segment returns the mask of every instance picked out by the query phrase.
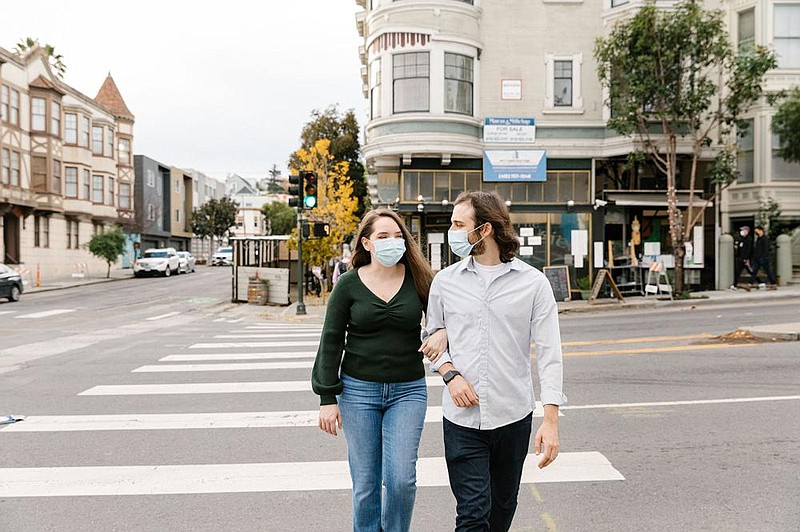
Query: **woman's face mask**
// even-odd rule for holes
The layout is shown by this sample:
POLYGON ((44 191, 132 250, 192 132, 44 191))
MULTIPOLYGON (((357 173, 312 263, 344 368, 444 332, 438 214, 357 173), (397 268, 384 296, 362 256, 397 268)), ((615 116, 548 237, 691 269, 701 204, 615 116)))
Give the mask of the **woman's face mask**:
POLYGON ((482 237, 474 243, 470 243, 468 239, 468 234, 482 228, 486 224, 483 224, 470 231, 460 230, 448 230, 448 242, 453 253, 462 258, 467 257, 471 252, 475 245, 482 241, 485 237, 482 237))
POLYGON ((406 250, 404 238, 387 238, 371 241, 373 248, 373 255, 378 262, 387 267, 395 266, 403 256, 406 250))

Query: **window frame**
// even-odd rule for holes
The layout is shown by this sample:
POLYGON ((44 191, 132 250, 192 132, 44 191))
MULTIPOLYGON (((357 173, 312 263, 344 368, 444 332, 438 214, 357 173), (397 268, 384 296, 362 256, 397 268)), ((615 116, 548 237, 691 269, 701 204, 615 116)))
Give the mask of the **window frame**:
POLYGON ((118 141, 117 143, 118 151, 118 163, 123 164, 130 166, 131 162, 131 138, 122 137, 118 135, 117 137, 118 141), (127 147, 123 151, 122 147, 124 143, 127 147))
POLYGON ((800 30, 795 30, 797 34, 784 36, 778 36, 776 29, 776 23, 779 18, 779 10, 788 9, 794 9, 800 11, 800 2, 781 2, 772 4, 773 12, 772 28, 773 36, 773 48, 778 58, 778 69, 793 70, 800 70, 800 30), (778 52, 779 42, 788 41, 796 41, 797 52, 796 63, 789 65, 781 64, 781 57, 778 52))
POLYGON ((118 185, 119 188, 118 193, 118 208, 124 210, 131 210, 131 183, 124 183, 120 182, 118 185))
POLYGON ((47 98, 39 96, 30 96, 31 114, 31 122, 30 126, 32 132, 43 133, 47 133, 48 129, 47 114, 47 98), (41 102, 41 113, 37 113, 37 102, 41 102), (37 119, 41 119, 41 126, 37 127, 37 119))
POLYGON ((104 138, 104 130, 105 128, 101 125, 96 125, 92 124, 91 146, 91 150, 94 155, 99 156, 103 156, 104 138), (99 137, 96 135, 99 131, 99 137))
POLYGON ((583 53, 565 54, 548 54, 545 54, 545 98, 543 114, 584 114, 584 103, 582 95, 582 73, 583 53), (555 100, 555 64, 562 61, 572 61, 572 95, 571 106, 556 105, 555 100))
POLYGON ((110 127, 106 127, 104 132, 105 140, 102 156, 114 159, 114 130, 110 127))
POLYGON ((82 115, 81 118, 80 146, 88 149, 91 147, 92 137, 92 127, 91 120, 88 116, 82 115))
POLYGON ((84 168, 82 173, 83 177, 83 181, 81 185, 81 199, 87 201, 91 201, 92 193, 92 175, 90 169, 84 168))
POLYGON ((104 185, 105 183, 104 176, 100 174, 92 174, 92 195, 91 199, 92 203, 98 205, 102 205, 104 201, 104 185))
MULTIPOLYGON (((444 52, 444 70, 443 74, 444 80, 444 112, 469 116, 474 116, 474 91, 475 69, 475 59, 471 56, 454 52, 444 52), (449 103, 448 90, 451 82, 455 82, 456 86, 463 84, 468 88, 469 97, 468 110, 462 110, 455 108, 448 108, 449 103), (453 70, 464 70, 465 67, 461 67, 455 64, 448 65, 448 58, 456 57, 468 60, 469 64, 469 79, 457 77, 448 76, 448 68, 452 74, 453 70)), ((457 96, 454 100, 458 101, 457 96)))
POLYGON ((77 199, 79 190, 78 175, 78 167, 72 166, 64 166, 64 196, 67 198, 77 199), (74 181, 71 181, 70 176, 72 172, 70 171, 74 171, 74 181), (74 191, 72 194, 69 190, 74 187, 74 191))
POLYGON ((51 99, 50 102, 50 126, 49 133, 61 139, 62 132, 61 131, 61 124, 62 120, 61 118, 62 108, 61 103, 51 99))
POLYGON ((369 76, 370 112, 370 119, 374 119, 379 118, 382 114, 381 82, 382 72, 382 58, 377 58, 370 63, 369 70, 369 76))
POLYGON ((115 206, 115 202, 116 182, 115 178, 112 176, 108 176, 107 181, 107 187, 106 191, 105 204, 111 206, 115 206))
POLYGON ((746 130, 745 135, 737 135, 737 143, 739 148, 737 155, 737 169, 739 176, 736 181, 737 185, 742 184, 749 185, 755 183, 755 118, 744 119, 749 125, 746 130), (742 180, 744 174, 741 167, 744 155, 750 153, 749 161, 745 161, 749 164, 749 175, 746 180, 742 180), (746 143, 742 141, 749 137, 749 149, 742 149, 746 143))
POLYGON ((11 168, 11 150, 7 148, 3 148, 0 152, 0 184, 8 185, 10 184, 11 168))
POLYGON ((554 59, 553 64, 554 71, 553 82, 554 87, 553 98, 553 106, 563 108, 573 108, 574 80, 574 62, 570 59, 554 59), (569 103, 561 103, 559 97, 557 96, 558 82, 560 80, 568 80, 569 84, 569 103), (568 77, 563 74, 564 71, 563 66, 565 63, 569 65, 569 75, 568 77))
POLYGON ((0 88, 0 121, 8 123, 10 120, 10 89, 7 85, 3 84, 0 88))
POLYGON ((419 112, 430 112, 431 103, 430 92, 430 52, 426 51, 415 51, 392 54, 392 110, 393 114, 399 114, 419 112), (409 80, 426 80, 426 104, 425 108, 405 108, 398 110, 398 96, 398 83, 402 83, 409 80), (415 62, 413 66, 415 70, 425 66, 427 67, 427 74, 423 76, 421 75, 404 75, 397 77, 398 69, 402 69, 407 70, 409 66, 407 63, 400 65, 396 64, 397 59, 401 57, 407 58, 408 56, 427 57, 427 65, 415 62))
POLYGON ((73 112, 64 112, 64 143, 70 145, 77 145, 79 136, 78 131, 78 114, 73 112), (74 127, 70 127, 70 117, 74 117, 74 127))
POLYGON ((742 52, 747 47, 753 47, 755 44, 756 31, 755 16, 755 7, 751 7, 751 8, 736 12, 736 29, 737 49, 742 52), (742 37, 742 24, 743 16, 752 15, 752 36, 743 41, 742 37))
POLYGON ((62 188, 61 161, 54 159, 52 167, 51 192, 61 195, 63 193, 62 188))

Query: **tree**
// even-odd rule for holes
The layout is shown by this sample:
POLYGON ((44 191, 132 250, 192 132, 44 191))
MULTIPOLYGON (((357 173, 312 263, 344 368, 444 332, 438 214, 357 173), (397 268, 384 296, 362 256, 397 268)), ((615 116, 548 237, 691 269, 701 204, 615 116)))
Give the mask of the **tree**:
POLYGON ((267 203, 262 206, 262 212, 268 223, 268 235, 288 235, 296 225, 296 210, 290 207, 284 202, 277 201, 275 202, 267 203))
POLYGON ((788 162, 800 163, 800 88, 795 88, 781 104, 773 118, 772 125, 773 132, 777 134, 779 138, 779 155, 788 162))
MULTIPOLYGON (((62 80, 66 71, 66 66, 63 61, 63 55, 55 53, 55 47, 49 44, 45 44, 43 48, 49 60, 50 66, 54 69, 57 76, 62 80)), ((41 46, 37 38, 28 37, 19 41, 16 46, 16 50, 20 55, 34 48, 41 46)))
POLYGON ((274 163, 272 167, 268 172, 269 174, 267 188, 267 192, 271 194, 277 194, 285 192, 283 186, 279 183, 279 179, 281 176, 281 172, 278 168, 274 163))
POLYGON ((91 254, 107 262, 107 278, 110 278, 110 266, 124 253, 125 236, 119 227, 115 227, 107 231, 93 235, 88 244, 88 249, 91 254))
MULTIPOLYGON (((317 110, 312 111, 310 121, 306 123, 301 133, 301 148, 307 151, 312 149, 318 140, 327 139, 330 143, 329 152, 335 162, 348 162, 348 167, 347 173, 354 195, 358 199, 357 215, 360 219, 369 207, 369 200, 364 168, 360 160, 359 127, 353 109, 349 110, 343 113, 339 111, 338 106, 332 105, 323 111, 317 110)), ((291 155, 290 164, 291 168, 299 168, 301 163, 297 157, 297 152, 291 155)))
MULTIPOLYGON (((353 193, 351 179, 348 174, 349 166, 346 161, 336 162, 329 150, 331 141, 319 140, 308 150, 301 148, 294 155, 300 165, 297 169, 314 171, 318 178, 318 206, 310 211, 304 211, 308 220, 330 224, 330 233, 328 237, 308 240, 303 242, 303 255, 305 263, 313 265, 324 265, 339 252, 339 247, 357 228, 359 218, 355 213, 358 206, 357 200, 353 193)), ((297 235, 295 229, 289 243, 290 249, 296 249, 297 235)))
POLYGON ((211 236, 210 224, 208 212, 204 205, 200 207, 193 209, 191 224, 192 231, 194 235, 201 239, 201 243, 207 238, 211 236))
POLYGON ((214 198, 209 200, 199 208, 194 210, 193 215, 192 224, 193 232, 202 238, 206 236, 212 237, 211 246, 213 249, 213 238, 221 239, 228 234, 230 228, 235 225, 236 216, 238 209, 238 203, 227 196, 218 200, 214 198))
POLYGON ((777 66, 774 54, 764 47, 754 46, 737 52, 732 48, 721 10, 705 10, 697 0, 688 0, 669 10, 657 8, 653 0, 649 0, 632 19, 618 23, 607 38, 597 40, 595 50, 599 79, 608 92, 606 103, 613 110, 608 125, 622 135, 633 136, 642 149, 630 155, 629 162, 647 157, 666 178, 670 234, 675 262, 675 292, 684 293, 683 263, 686 251, 684 245, 690 238, 694 226, 701 220, 707 204, 695 205, 695 193, 703 190, 702 181, 698 186, 697 163, 711 151, 717 154, 709 171, 709 182, 718 189, 708 199, 713 199, 737 178, 735 130, 741 135, 747 123, 742 120, 743 113, 762 96, 765 72, 777 66), (691 161, 688 189, 689 204, 685 214, 678 208, 676 178, 679 152, 689 154, 691 161))

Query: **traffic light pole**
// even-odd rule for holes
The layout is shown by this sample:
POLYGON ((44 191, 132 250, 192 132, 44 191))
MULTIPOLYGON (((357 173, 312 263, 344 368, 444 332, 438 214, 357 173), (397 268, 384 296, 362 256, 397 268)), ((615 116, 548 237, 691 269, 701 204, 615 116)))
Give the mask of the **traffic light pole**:
POLYGON ((297 219, 297 242, 298 260, 297 258, 298 276, 297 282, 298 288, 298 295, 296 315, 306 315, 306 308, 304 302, 304 289, 305 281, 303 269, 302 250, 302 243, 303 239, 302 228, 302 211, 298 208, 297 219))

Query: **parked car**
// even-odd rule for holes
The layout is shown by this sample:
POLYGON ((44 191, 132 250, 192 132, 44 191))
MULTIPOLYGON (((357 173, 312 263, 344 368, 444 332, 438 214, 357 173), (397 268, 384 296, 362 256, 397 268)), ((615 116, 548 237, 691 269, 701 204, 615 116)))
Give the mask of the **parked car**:
POLYGON ((177 254, 179 258, 179 273, 186 273, 195 272, 196 259, 190 252, 186 251, 178 251, 177 254))
POLYGON ((211 263, 212 266, 218 266, 223 265, 225 266, 233 264, 233 248, 230 246, 223 246, 218 248, 215 254, 213 255, 211 263))
POLYGON ((23 289, 23 283, 20 274, 16 271, 3 264, 0 264, 0 298, 6 298, 11 302, 18 302, 23 289))
POLYGON ((146 249, 141 258, 137 259, 134 263, 134 275, 137 277, 148 275, 162 275, 166 277, 179 272, 179 258, 174 248, 169 248, 155 249, 146 249))

